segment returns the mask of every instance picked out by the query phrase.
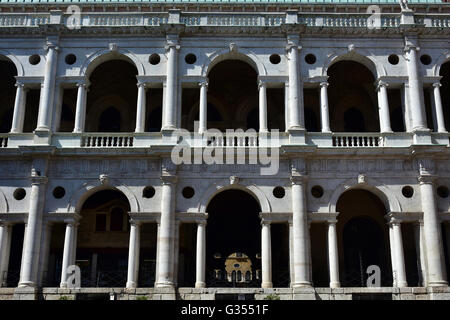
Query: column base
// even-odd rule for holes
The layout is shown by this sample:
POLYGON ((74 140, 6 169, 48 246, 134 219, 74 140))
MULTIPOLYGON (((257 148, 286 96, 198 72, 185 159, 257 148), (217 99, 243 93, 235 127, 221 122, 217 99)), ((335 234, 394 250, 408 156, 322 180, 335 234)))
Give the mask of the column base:
POLYGON ((195 284, 195 288, 204 288, 206 287, 206 283, 204 282, 196 282, 195 284))
POLYGON ((37 288, 33 287, 17 287, 19 288, 15 288, 14 293, 13 299, 16 300, 37 300, 38 290, 37 288))
POLYGON ((292 288, 303 288, 312 287, 311 283, 306 281, 304 282, 296 282, 292 283, 292 288))
POLYGON ((175 288, 175 286, 173 282, 155 282, 155 288, 175 288))
POLYGON ((66 282, 61 282, 60 284, 60 288, 66 289, 67 287, 68 289, 68 283, 66 282))
POLYGON ((261 284, 261 288, 273 288, 273 283, 271 282, 264 282, 261 284))
POLYGON ((127 289, 133 289, 137 288, 137 283, 134 281, 127 281, 126 286, 127 289))
POLYGON ((396 286, 396 287, 401 288, 403 288, 408 287, 408 286, 406 281, 402 282, 398 282, 396 286))
POLYGON ((444 280, 440 280, 436 281, 429 281, 428 284, 429 287, 439 287, 448 286, 448 282, 444 280))
POLYGON ((29 281, 21 281, 20 283, 19 281, 18 288, 36 288, 37 286, 35 282, 29 281))
POLYGON ((340 282, 330 282, 330 288, 339 288, 341 287, 340 282))

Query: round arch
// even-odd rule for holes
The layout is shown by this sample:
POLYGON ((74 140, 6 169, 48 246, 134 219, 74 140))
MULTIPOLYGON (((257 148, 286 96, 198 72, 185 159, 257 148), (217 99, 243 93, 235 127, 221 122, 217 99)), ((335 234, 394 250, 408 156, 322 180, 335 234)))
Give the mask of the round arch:
POLYGON ((8 51, 4 50, 0 50, 0 59, 3 59, 9 61, 15 65, 17 76, 23 76, 25 75, 23 66, 19 59, 8 51))
POLYGON ((9 208, 7 199, 2 189, 0 189, 0 213, 7 213, 9 212, 9 208))
POLYGON ((365 50, 358 50, 358 52, 342 49, 334 52, 328 57, 323 66, 322 71, 322 76, 327 76, 328 70, 332 65, 340 61, 353 61, 361 64, 370 70, 374 77, 376 79, 382 76, 386 76, 386 70, 382 65, 378 64, 375 58, 372 53, 365 50))
POLYGON ((440 76, 440 70, 443 64, 450 62, 450 50, 448 50, 441 54, 436 61, 436 62, 432 69, 433 71, 433 75, 437 77, 440 76))
POLYGON ((225 179, 221 181, 212 185, 204 192, 203 196, 200 200, 199 204, 197 208, 197 212, 205 212, 208 205, 213 198, 222 191, 235 189, 236 190, 240 190, 246 192, 252 196, 259 203, 262 212, 270 212, 272 211, 270 203, 268 199, 264 193, 257 186, 253 184, 247 184, 240 182, 237 184, 230 184, 230 181, 225 179))
POLYGON ((126 61, 130 63, 136 67, 139 76, 144 75, 145 71, 142 63, 133 53, 128 50, 123 49, 119 49, 116 51, 112 51, 105 49, 103 49, 96 52, 91 55, 83 62, 79 75, 89 77, 93 71, 97 67, 101 64, 108 61, 113 60, 121 60, 126 61))
POLYGON ((399 201, 390 189, 385 185, 380 183, 374 179, 369 179, 370 181, 362 183, 358 183, 355 179, 349 179, 338 186, 332 194, 330 198, 328 208, 329 212, 336 212, 337 203, 339 199, 343 193, 349 190, 356 189, 362 189, 370 192, 377 196, 381 201, 383 203, 387 213, 392 212, 401 212, 401 206, 399 201))
POLYGON ((79 189, 75 191, 69 201, 67 212, 80 214, 82 207, 84 203, 90 196, 99 191, 106 190, 116 190, 122 192, 128 200, 130 207, 130 212, 139 212, 140 210, 139 204, 136 197, 132 191, 126 186, 113 179, 109 179, 109 184, 102 184, 99 180, 95 182, 94 181, 83 184, 79 189))
POLYGON ((210 55, 206 62, 202 65, 202 69, 201 73, 203 77, 207 77, 209 73, 217 63, 227 60, 240 60, 249 64, 256 72, 259 76, 268 74, 264 65, 254 53, 249 50, 243 48, 239 48, 238 51, 230 51, 230 49, 224 49, 219 50, 210 55))

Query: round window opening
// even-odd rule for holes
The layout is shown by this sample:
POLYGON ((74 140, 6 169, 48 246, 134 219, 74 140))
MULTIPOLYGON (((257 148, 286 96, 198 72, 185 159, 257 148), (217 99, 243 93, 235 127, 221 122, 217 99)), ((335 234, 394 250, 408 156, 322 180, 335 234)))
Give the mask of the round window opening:
POLYGON ((58 186, 56 187, 55 187, 53 191, 53 195, 56 199, 60 199, 64 197, 65 193, 65 189, 63 187, 59 186, 58 186))
POLYGON ((310 64, 314 64, 316 61, 316 56, 313 54, 307 54, 305 57, 305 59, 306 63, 310 64))
POLYGON ((388 58, 389 63, 393 65, 397 65, 399 62, 399 57, 397 55, 393 54, 391 54, 388 58))
POLYGON ((29 57, 29 62, 31 65, 35 65, 39 64, 39 63, 41 59, 39 55, 38 54, 34 54, 29 57))
POLYGON ((189 199, 193 197, 195 193, 194 189, 191 187, 185 187, 182 191, 182 193, 183 197, 189 199))
POLYGON ((146 198, 152 198, 155 194, 155 190, 152 186, 148 186, 143 189, 143 197, 146 198))
POLYGON ((237 263, 235 264, 234 265, 235 268, 239 268, 240 266, 241 265, 237 263))
POLYGON ((194 54, 190 53, 185 56, 185 62, 188 64, 194 64, 196 62, 197 58, 194 54))
POLYGON ((437 189, 437 193, 439 197, 443 198, 447 198, 449 195, 449 189, 445 186, 439 186, 437 189))
POLYGON ((282 198, 285 196, 285 189, 283 187, 279 186, 278 186, 273 189, 273 193, 274 197, 281 199, 282 198))
POLYGON ((431 64, 432 60, 432 58, 428 55, 424 54, 426 55, 422 55, 420 58, 421 63, 425 65, 427 65, 431 64))
POLYGON ((154 53, 155 54, 150 55, 149 60, 150 64, 155 65, 159 64, 160 60, 160 56, 158 54, 154 53))
POLYGON ((26 194, 26 193, 25 189, 21 188, 18 188, 14 191, 13 196, 16 200, 21 200, 25 198, 26 194))
POLYGON ((317 185, 317 186, 312 187, 311 192, 312 196, 316 198, 321 198, 323 196, 324 192, 323 188, 322 187, 317 185))
POLYGON ((410 186, 406 186, 402 188, 402 192, 403 196, 407 198, 411 198, 412 197, 414 193, 414 189, 410 186))
POLYGON ((272 54, 269 58, 270 62, 273 64, 279 64, 281 61, 281 57, 277 54, 272 54))
POLYGON ((76 61, 76 56, 73 54, 68 54, 67 56, 66 54, 65 60, 66 64, 71 65, 75 63, 76 61))

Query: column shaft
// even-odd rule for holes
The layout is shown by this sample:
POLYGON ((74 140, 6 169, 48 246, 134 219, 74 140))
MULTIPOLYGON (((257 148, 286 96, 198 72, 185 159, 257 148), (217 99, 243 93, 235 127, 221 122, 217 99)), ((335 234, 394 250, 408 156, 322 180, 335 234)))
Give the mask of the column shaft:
POLYGON ((57 62, 57 48, 52 44, 48 44, 48 49, 46 57, 45 73, 44 77, 44 81, 43 85, 40 106, 38 115, 37 128, 39 130, 50 130, 53 110, 54 94, 56 76, 57 62))
POLYGON ((399 222, 393 222, 392 225, 392 230, 393 238, 394 246, 393 244, 394 249, 396 268, 396 287, 407 287, 406 272, 405 270, 404 253, 402 235, 401 226, 399 222))
POLYGON ((46 222, 44 226, 43 225, 43 230, 41 240, 42 247, 41 250, 38 275, 39 275, 38 282, 39 286, 45 286, 48 278, 48 270, 49 256, 51 240, 51 231, 52 227, 50 223, 46 222))
POLYGON ((328 246, 328 255, 330 284, 330 288, 336 288, 340 287, 339 272, 339 265, 338 246, 337 239, 336 222, 328 222, 328 230, 327 234, 328 246))
POLYGON ((260 80, 259 85, 259 132, 266 132, 268 131, 267 120, 267 98, 266 87, 266 83, 260 80))
POLYGON ((19 287, 35 287, 37 284, 37 277, 39 262, 39 257, 41 241, 42 222, 43 210, 45 198, 45 188, 46 178, 37 176, 32 176, 32 180, 29 209, 26 232, 24 239, 24 246, 21 272, 20 276, 19 287))
POLYGON ((199 83, 200 87, 200 95, 199 116, 199 125, 198 132, 200 133, 204 133, 207 129, 207 89, 208 83, 207 81, 203 81, 199 83))
POLYGON ((320 102, 321 110, 320 108, 321 126, 321 131, 324 132, 331 132, 329 120, 329 114, 328 97, 327 90, 328 84, 327 82, 323 82, 321 83, 320 84, 320 102))
POLYGON ((441 233, 440 221, 438 215, 438 210, 434 192, 433 182, 428 178, 423 176, 419 176, 422 205, 424 229, 424 237, 426 249, 427 265, 427 269, 428 273, 427 278, 429 286, 446 286, 447 282, 445 278, 445 266, 441 233))
POLYGON ((433 114, 435 115, 437 128, 435 128, 437 132, 441 132, 443 133, 447 132, 447 131, 445 127, 445 121, 443 111, 441 96, 439 87, 441 86, 440 83, 434 83, 433 86, 434 106, 434 110, 433 114))
POLYGON ((128 270, 126 288, 136 288, 138 285, 139 265, 140 243, 140 224, 133 222, 130 225, 129 253, 128 264, 128 270))
POLYGON ((164 106, 165 108, 164 112, 163 126, 162 124, 163 129, 176 129, 177 102, 178 93, 177 90, 177 70, 178 66, 177 62, 178 58, 178 52, 179 47, 176 42, 168 42, 167 49, 167 55, 168 59, 167 64, 167 73, 165 102, 164 106))
POLYGON ((414 228, 415 244, 415 248, 417 257, 417 261, 416 263, 418 267, 419 281, 419 285, 425 287, 427 286, 427 274, 426 261, 425 252, 426 250, 424 246, 423 228, 423 224, 420 220, 419 222, 415 223, 414 228))
POLYGON ((195 288, 202 288, 206 286, 205 276, 206 258, 206 222, 201 221, 197 225, 197 233, 196 256, 196 279, 195 288))
POLYGON ((273 286, 272 281, 272 266, 271 243, 271 236, 270 223, 262 221, 261 238, 261 250, 262 284, 262 288, 270 288, 273 286))
POLYGON ((75 123, 73 132, 76 133, 80 133, 84 132, 85 128, 85 115, 86 111, 87 91, 87 85, 84 83, 80 83, 76 85, 78 86, 77 98, 76 109, 75 119, 75 123))
POLYGON ((289 76, 289 125, 288 129, 304 129, 303 102, 303 90, 300 76, 298 60, 298 53, 299 47, 293 43, 288 46, 288 54, 289 62, 288 61, 289 76))
POLYGON ((5 287, 6 285, 7 275, 9 263, 11 244, 12 227, 8 224, 0 224, 0 287, 5 287))
POLYGON ((292 189, 292 206, 293 214, 292 218, 293 226, 294 256, 294 281, 293 286, 295 287, 310 286, 311 284, 309 276, 310 272, 309 258, 308 253, 308 233, 307 214, 305 192, 302 178, 293 180, 292 189))
POLYGON ((75 222, 68 222, 66 225, 64 244, 63 254, 63 258, 61 270, 61 277, 60 288, 67 288, 68 286, 67 280, 68 276, 67 272, 68 268, 72 263, 73 252, 74 250, 73 246, 75 235, 75 222))
POLYGON ((387 84, 382 82, 381 81, 378 85, 378 96, 379 114, 380 128, 380 132, 384 133, 388 132, 392 132, 390 118, 388 99, 387 88, 387 84))
POLYGON ((23 132, 24 120, 25 116, 26 96, 26 90, 23 84, 17 82, 16 87, 17 87, 14 107, 12 123, 11 128, 11 133, 21 133, 23 132))
POLYGON ((146 107, 146 84, 144 83, 138 83, 138 95, 137 99, 136 120, 136 125, 135 132, 138 133, 143 133, 145 130, 146 107))

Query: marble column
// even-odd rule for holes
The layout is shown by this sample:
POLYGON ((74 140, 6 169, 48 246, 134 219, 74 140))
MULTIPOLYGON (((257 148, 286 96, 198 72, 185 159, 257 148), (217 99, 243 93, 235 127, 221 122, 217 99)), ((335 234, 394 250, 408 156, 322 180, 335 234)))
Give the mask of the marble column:
POLYGON ((43 85, 39 110, 37 124, 37 130, 51 130, 51 125, 53 110, 54 97, 56 77, 57 65, 58 54, 57 53, 58 49, 56 45, 51 42, 47 42, 46 47, 47 51, 43 85))
POLYGON ((309 264, 310 260, 308 252, 308 243, 309 239, 308 234, 307 210, 305 192, 305 176, 291 176, 292 188, 292 212, 293 231, 294 253, 294 278, 293 287, 307 287, 311 286, 310 273, 310 266, 309 264))
POLYGON ((418 267, 419 285, 425 287, 427 286, 427 277, 426 256, 425 258, 426 249, 424 245, 423 225, 423 221, 417 221, 414 225, 415 247, 417 259, 416 263, 418 267))
POLYGON ((161 178, 162 182, 161 211, 160 226, 158 236, 158 255, 157 259, 158 269, 157 279, 155 285, 157 287, 174 287, 174 276, 173 271, 174 255, 173 255, 175 219, 175 193, 177 177, 175 176, 167 176, 163 175, 161 178))
POLYGON ((199 124, 198 133, 202 134, 203 133, 207 130, 207 97, 208 81, 204 80, 199 83, 200 89, 200 94, 199 115, 199 124))
POLYGON ((290 278, 290 287, 292 287, 294 282, 295 277, 294 274, 294 251, 293 232, 293 225, 292 221, 289 221, 288 226, 289 224, 289 258, 290 278))
POLYGON ((179 220, 175 220, 174 227, 174 242, 173 249, 174 247, 173 254, 173 262, 174 260, 173 267, 174 280, 174 284, 176 287, 178 283, 179 255, 179 239, 181 222, 179 220))
POLYGON ((393 279, 393 287, 397 287, 397 269, 396 254, 396 250, 393 239, 394 239, 394 235, 393 226, 392 224, 388 223, 389 233, 389 240, 391 260, 391 264, 393 279))
POLYGON ((408 77, 408 82, 409 104, 410 112, 412 119, 412 130, 414 131, 418 130, 427 131, 427 125, 424 102, 423 90, 423 86, 419 69, 418 60, 418 53, 419 49, 414 43, 408 42, 405 47, 406 61, 408 77))
POLYGON ((438 209, 435 195, 434 180, 434 176, 420 175, 418 179, 420 184, 420 189, 422 205, 424 230, 424 237, 426 250, 427 268, 428 273, 427 278, 429 286, 448 286, 445 275, 445 263, 444 259, 442 238, 441 231, 441 222, 438 215, 438 209))
POLYGON ((137 106, 136 113, 136 123, 135 132, 137 133, 141 133, 145 132, 146 107, 146 83, 140 82, 137 83, 138 88, 137 106))
POLYGON ((262 285, 261 283, 262 288, 269 288, 273 287, 272 280, 272 265, 271 230, 271 225, 270 221, 265 221, 263 220, 261 224, 262 225, 261 234, 261 257, 262 279, 262 285))
POLYGON ((436 131, 442 133, 446 133, 447 131, 445 127, 445 122, 441 97, 440 90, 441 84, 438 82, 435 83, 433 83, 433 105, 434 107, 432 112, 435 119, 434 118, 435 126, 436 131))
POLYGON ((268 127, 267 122, 268 124, 267 113, 267 99, 266 86, 266 82, 264 81, 259 81, 259 86, 258 84, 259 92, 259 132, 266 132, 268 131, 268 127))
POLYGON ((338 246, 336 226, 337 220, 328 220, 327 223, 328 230, 327 231, 328 253, 329 272, 330 284, 330 288, 340 288, 339 269, 339 263, 338 246))
POLYGON ((180 45, 178 43, 178 37, 172 37, 168 36, 167 43, 165 47, 167 52, 167 65, 166 88, 165 103, 162 107, 166 109, 163 111, 164 117, 162 125, 162 130, 167 130, 176 129, 177 104, 178 92, 177 93, 178 86, 177 82, 178 57, 178 50, 180 49, 180 45))
POLYGON ((6 286, 7 275, 9 263, 11 245, 12 227, 9 223, 2 222, 0 225, 0 287, 6 286))
POLYGON ((295 40, 288 40, 287 50, 288 58, 289 89, 289 124, 288 129, 304 129, 304 118, 303 95, 303 87, 301 78, 299 65, 298 52, 300 48, 295 40))
POLYGON ((45 192, 47 181, 48 181, 46 177, 40 176, 34 170, 31 177, 31 187, 29 208, 26 231, 24 237, 24 246, 22 264, 19 284, 18 287, 36 287, 38 279, 37 277, 38 271, 41 240, 42 222, 45 199, 45 192))
POLYGON ((404 257, 403 241, 402 236, 401 226, 400 222, 392 218, 390 223, 392 227, 392 238, 389 240, 393 242, 392 246, 394 250, 395 260, 394 260, 396 268, 395 267, 396 272, 395 275, 396 279, 395 284, 396 287, 407 287, 406 273, 404 257))
POLYGON ((327 94, 327 92, 328 82, 321 82, 320 85, 320 102, 321 110, 320 108, 321 126, 321 131, 327 133, 331 132, 329 118, 328 92, 327 94))
POLYGON ((201 221, 197 222, 197 232, 196 255, 196 277, 195 288, 204 288, 206 285, 205 277, 206 263, 206 219, 201 221))
POLYGON ((387 88, 388 84, 383 81, 379 81, 377 86, 378 98, 379 119, 380 123, 380 132, 383 133, 388 133, 392 132, 391 126, 389 106, 388 99, 387 88))
POLYGON ((77 83, 78 88, 77 97, 76 108, 75 121, 73 133, 80 133, 84 132, 85 128, 86 105, 87 99, 87 84, 83 82, 79 82, 81 83, 77 83))
POLYGON ((14 107, 12 123, 11 128, 11 133, 22 133, 24 124, 26 100, 26 93, 27 89, 25 88, 24 84, 20 83, 16 83, 16 94, 14 107))
POLYGON ((47 221, 43 222, 43 230, 41 238, 41 245, 42 245, 41 249, 39 265, 39 270, 38 274, 39 276, 38 285, 41 286, 45 285, 48 278, 48 269, 49 257, 51 241, 51 237, 52 223, 47 221))
POLYGON ((129 247, 128 268, 126 288, 134 288, 138 287, 139 264, 140 246, 140 229, 141 227, 140 222, 134 221, 130 221, 130 232, 129 247))
POLYGON ((63 254, 63 258, 61 270, 61 277, 60 288, 67 288, 68 286, 67 282, 68 278, 67 269, 68 271, 69 266, 73 265, 75 261, 73 259, 74 254, 72 253, 77 250, 74 246, 76 230, 76 221, 66 221, 66 226, 64 244, 63 254))

